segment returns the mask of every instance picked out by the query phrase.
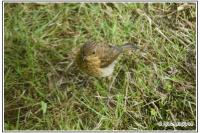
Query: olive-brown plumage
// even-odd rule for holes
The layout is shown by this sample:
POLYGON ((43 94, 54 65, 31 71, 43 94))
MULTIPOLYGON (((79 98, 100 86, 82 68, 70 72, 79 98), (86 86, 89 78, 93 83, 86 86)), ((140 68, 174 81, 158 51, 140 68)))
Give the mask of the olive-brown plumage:
POLYGON ((112 75, 116 61, 119 55, 123 52, 127 50, 134 49, 136 48, 136 46, 132 44, 126 44, 122 46, 114 46, 106 44, 97 43, 91 42, 86 42, 80 49, 80 50, 77 55, 76 60, 77 63, 80 69, 84 71, 86 73, 92 76, 97 77, 106 77, 112 75))

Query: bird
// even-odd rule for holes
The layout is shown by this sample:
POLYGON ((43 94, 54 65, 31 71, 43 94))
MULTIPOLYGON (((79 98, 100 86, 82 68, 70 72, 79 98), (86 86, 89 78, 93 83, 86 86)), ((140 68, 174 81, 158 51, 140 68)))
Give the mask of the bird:
POLYGON ((81 46, 80 49, 77 54, 76 58, 76 62, 78 66, 82 71, 91 76, 96 77, 107 77, 112 75, 114 70, 114 68, 117 62, 117 60, 120 54, 124 53, 125 51, 138 49, 138 47, 134 44, 130 43, 126 43, 120 46, 107 44, 105 43, 101 43, 90 41, 88 41, 81 46))

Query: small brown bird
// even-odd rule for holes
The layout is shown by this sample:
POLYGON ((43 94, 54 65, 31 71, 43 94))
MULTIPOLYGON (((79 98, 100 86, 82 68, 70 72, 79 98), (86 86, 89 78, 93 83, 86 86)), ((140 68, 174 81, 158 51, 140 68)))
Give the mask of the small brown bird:
POLYGON ((104 77, 111 76, 114 70, 115 65, 117 61, 118 56, 125 51, 130 50, 132 50, 138 48, 134 45, 129 43, 127 43, 121 46, 114 46, 106 44, 97 43, 91 42, 87 42, 81 47, 79 52, 78 53, 76 58, 76 62, 80 69, 84 71, 86 73, 91 76, 98 77, 104 77))

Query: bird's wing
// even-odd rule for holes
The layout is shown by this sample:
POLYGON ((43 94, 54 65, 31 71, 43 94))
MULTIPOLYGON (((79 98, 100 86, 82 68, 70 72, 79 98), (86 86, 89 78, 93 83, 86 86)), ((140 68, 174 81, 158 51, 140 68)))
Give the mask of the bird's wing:
POLYGON ((98 48, 100 49, 98 52, 99 58, 101 62, 100 67, 102 68, 106 67, 112 63, 112 62, 116 60, 119 55, 122 51, 119 47, 108 45, 103 45, 98 46, 102 48, 98 48))

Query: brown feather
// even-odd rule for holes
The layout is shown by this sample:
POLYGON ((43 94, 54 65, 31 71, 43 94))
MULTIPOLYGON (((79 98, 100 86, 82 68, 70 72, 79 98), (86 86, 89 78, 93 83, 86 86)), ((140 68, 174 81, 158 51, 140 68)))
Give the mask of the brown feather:
POLYGON ((90 75, 94 76, 98 76, 97 77, 102 75, 102 71, 105 70, 110 70, 108 69, 104 69, 106 68, 110 68, 109 66, 117 59, 120 54, 121 53, 127 50, 135 48, 132 44, 128 43, 124 45, 120 46, 114 46, 106 44, 100 43, 102 44, 98 44, 93 42, 87 42, 89 43, 85 43, 81 48, 77 56, 76 60, 79 67, 84 71, 90 75))
POLYGON ((106 67, 111 64, 114 60, 116 60, 118 56, 119 56, 122 51, 120 48, 113 46, 104 44, 104 45, 98 47, 103 47, 101 48, 100 49, 99 58, 101 61, 100 67, 102 68, 106 67))

